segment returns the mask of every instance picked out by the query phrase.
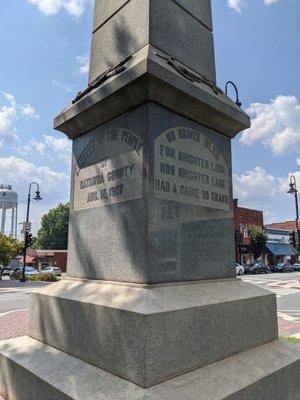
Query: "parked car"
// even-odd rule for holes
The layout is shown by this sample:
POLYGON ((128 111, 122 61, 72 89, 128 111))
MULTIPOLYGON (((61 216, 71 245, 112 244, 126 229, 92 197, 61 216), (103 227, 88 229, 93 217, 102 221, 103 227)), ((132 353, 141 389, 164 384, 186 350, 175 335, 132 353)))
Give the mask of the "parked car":
POLYGON ((11 267, 7 266, 5 267, 3 267, 2 270, 2 276, 9 276, 11 271, 11 267))
POLYGON ((61 276, 62 270, 58 267, 47 267, 41 271, 44 273, 51 273, 57 276, 61 276))
POLYGON ((239 276, 244 274, 244 267, 241 265, 237 263, 236 264, 236 275, 239 276))
POLYGON ((270 267, 271 272, 275 272, 276 265, 274 264, 272 264, 268 267, 270 267))
POLYGON ((293 270, 296 271, 300 271, 300 264, 299 263, 295 263, 294 265, 293 263, 293 270))
POLYGON ((294 270, 292 265, 287 263, 280 263, 276 265, 274 271, 277 272, 293 272, 293 270, 294 270))
MULTIPOLYGON (((17 280, 21 278, 22 274, 22 267, 15 267, 10 273, 9 278, 12 280, 17 280)), ((25 266, 25 278, 28 279, 32 276, 34 275, 38 275, 38 271, 34 268, 30 266, 25 266)))
POLYGON ((261 261, 257 261, 249 265, 244 266, 244 273, 247 274, 255 274, 264 273, 266 274, 271 272, 270 267, 266 265, 262 262, 261 261))

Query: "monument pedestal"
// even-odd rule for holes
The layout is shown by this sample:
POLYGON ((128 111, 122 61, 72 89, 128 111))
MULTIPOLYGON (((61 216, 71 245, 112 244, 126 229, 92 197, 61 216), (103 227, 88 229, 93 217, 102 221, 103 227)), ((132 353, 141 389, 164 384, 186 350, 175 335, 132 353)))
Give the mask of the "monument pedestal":
POLYGON ((278 340, 232 356, 226 359, 169 380, 148 388, 143 388, 54 348, 29 337, 24 337, 0 342, 0 363, 1 369, 0 382, 1 392, 7 400, 136 400, 275 400, 299 400, 299 390, 300 348, 278 340))
POLYGON ((276 300, 274 294, 241 281, 228 279, 212 282, 198 282, 182 284, 144 285, 131 285, 94 281, 65 281, 52 285, 38 293, 32 294, 29 336, 96 366, 144 387, 148 387, 240 352, 250 349, 277 339, 276 300), (40 320, 39 315, 48 315, 40 320))
POLYGON ((64 132, 73 140, 73 149, 67 279, 31 294, 29 336, 0 343, 0 393, 9 400, 300 400, 300 348, 278 340, 275 294, 235 279, 235 264, 231 156, 231 140, 240 130, 250 127, 249 117, 216 85, 210 0, 96 0, 90 72, 90 79, 99 78, 55 119, 55 128, 64 132))
POLYGON ((8 400, 170 400, 271 400, 300 400, 300 348, 277 339, 276 299, 273 293, 235 279, 170 284, 144 285, 73 279, 66 279, 31 294, 29 336, 0 342, 0 382, 1 394, 8 400))

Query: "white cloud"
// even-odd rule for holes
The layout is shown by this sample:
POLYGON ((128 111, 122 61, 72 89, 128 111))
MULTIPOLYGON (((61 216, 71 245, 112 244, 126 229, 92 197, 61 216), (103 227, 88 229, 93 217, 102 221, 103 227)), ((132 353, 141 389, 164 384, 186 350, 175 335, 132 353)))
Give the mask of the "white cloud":
POLYGON ((89 71, 89 61, 90 63, 89 55, 86 53, 80 56, 80 55, 77 56, 77 60, 80 66, 79 69, 79 73, 82 74, 87 74, 89 71))
POLYGON ((85 10, 86 7, 90 0, 26 0, 30 3, 38 7, 40 11, 47 15, 54 15, 62 11, 64 11, 77 18, 81 16, 85 10))
MULTIPOLYGON (((236 12, 241 13, 243 8, 247 6, 247 1, 245 0, 227 0, 227 2, 228 6, 236 11, 236 12)), ((264 4, 268 6, 274 5, 274 4, 278 3, 279 0, 264 0, 264 4)))
POLYGON ((285 96, 279 95, 269 103, 252 103, 246 111, 249 113, 252 119, 252 124, 251 128, 243 132, 240 141, 243 145, 251 146, 257 143, 262 143, 265 147, 269 149, 276 155, 282 155, 295 154, 300 155, 300 104, 298 100, 295 96, 285 96))
POLYGON ((27 193, 30 182, 35 181, 40 185, 41 192, 44 196, 44 202, 49 204, 50 203, 62 201, 68 199, 69 183, 69 176, 64 173, 55 171, 46 166, 38 166, 21 158, 12 156, 5 158, 0 158, 0 181, 3 183, 11 184, 19 194, 21 198, 25 199, 25 194, 27 193))
POLYGON ((260 198, 260 200, 272 197, 276 193, 276 189, 278 185, 276 181, 275 177, 268 173, 267 171, 260 167, 256 167, 252 170, 250 170, 240 175, 234 174, 233 177, 235 197, 239 198, 241 200, 249 202, 255 201, 260 198))
POLYGON ((279 1, 277 0, 264 0, 264 3, 267 5, 273 5, 277 3, 279 1))
POLYGON ((3 92, 3 94, 6 99, 10 104, 14 109, 16 107, 16 103, 15 98, 12 94, 5 92, 3 92))
POLYGON ((15 129, 13 125, 15 120, 17 116, 17 109, 16 102, 14 96, 8 93, 4 92, 2 94, 4 97, 7 104, 0 107, 0 144, 3 145, 5 140, 14 139, 16 138, 16 133, 15 129))
POLYGON ((54 136, 47 135, 43 135, 43 141, 36 141, 35 139, 31 138, 27 144, 23 146, 16 148, 16 150, 19 154, 26 155, 33 155, 37 153, 41 155, 46 156, 50 159, 52 159, 55 157, 56 160, 60 160, 64 162, 69 167, 71 163, 71 156, 72 142, 68 139, 64 137, 58 138, 54 136))
MULTIPOLYGON (((253 169, 239 175, 237 174, 233 174, 233 183, 234 197, 238 198, 241 206, 252 208, 264 211, 265 222, 269 222, 282 219, 282 220, 289 219, 293 213, 293 203, 287 192, 289 188, 289 178, 291 174, 287 176, 277 177, 271 174, 261 167, 258 166, 253 169)), ((292 173, 296 178, 297 182, 300 188, 300 170, 292 173)))
POLYGON ((276 213, 268 211, 264 211, 264 216, 263 214, 264 220, 264 224, 270 224, 274 222, 277 222, 278 220, 278 216, 277 218, 276 213))
POLYGON ((53 136, 44 135, 45 144, 54 152, 55 152, 57 158, 63 161, 68 165, 70 165, 71 161, 71 154, 72 144, 70 140, 66 138, 57 138, 53 136))
POLYGON ((246 6, 246 1, 244 0, 227 0, 228 4, 228 6, 236 11, 236 12, 241 13, 242 9, 242 8, 246 6))
MULTIPOLYGON (((19 195, 19 209, 18 222, 24 221, 26 209, 26 200, 29 184, 34 181, 40 185, 40 189, 42 200, 38 202, 32 201, 30 212, 30 219, 33 223, 33 232, 35 233, 40 225, 40 219, 43 214, 61 202, 65 202, 69 201, 69 193, 70 179, 67 174, 53 170, 46 166, 38 166, 21 158, 13 156, 5 158, 0 158, 0 182, 6 184, 11 184, 13 188, 19 195)), ((32 193, 34 195, 35 186, 34 188, 33 186, 32 193)))
POLYGON ((1 106, 0 102, 0 147, 9 142, 18 138, 15 126, 14 125, 20 115, 24 115, 26 117, 30 119, 38 119, 39 117, 34 107, 28 103, 21 105, 17 104, 15 97, 11 94, 6 92, 0 92, 4 98, 5 104, 1 106))
POLYGON ((299 167, 300 165, 300 158, 297 158, 296 162, 299 167))
POLYGON ((38 153, 42 155, 44 155, 44 154, 46 147, 45 143, 36 141, 33 139, 32 138, 29 142, 29 144, 31 147, 31 149, 33 149, 38 153))
POLYGON ((36 111, 35 108, 28 103, 20 107, 21 113, 22 114, 26 116, 30 119, 39 119, 39 116, 36 111))
POLYGON ((52 84, 55 86, 59 87, 68 92, 73 92, 74 88, 73 86, 63 83, 60 82, 56 80, 54 80, 53 79, 52 84))

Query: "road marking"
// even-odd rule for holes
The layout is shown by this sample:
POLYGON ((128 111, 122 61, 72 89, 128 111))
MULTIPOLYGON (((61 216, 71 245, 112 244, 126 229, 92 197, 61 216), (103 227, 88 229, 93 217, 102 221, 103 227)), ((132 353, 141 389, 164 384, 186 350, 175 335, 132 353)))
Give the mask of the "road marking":
POLYGON ((16 297, 0 297, 1 302, 4 301, 19 300, 24 299, 28 299, 28 296, 20 296, 16 297))
POLYGON ((20 311, 26 311, 29 309, 27 308, 25 309, 19 309, 13 310, 3 313, 0 314, 0 318, 2 317, 10 314, 13 313, 20 311))
POLYGON ((296 313, 300 313, 300 310, 296 309, 298 310, 279 310, 279 311, 288 313, 291 312, 296 313))
POLYGON ((278 317, 279 317, 287 321, 297 321, 298 319, 290 315, 283 313, 279 312, 277 313, 278 317))

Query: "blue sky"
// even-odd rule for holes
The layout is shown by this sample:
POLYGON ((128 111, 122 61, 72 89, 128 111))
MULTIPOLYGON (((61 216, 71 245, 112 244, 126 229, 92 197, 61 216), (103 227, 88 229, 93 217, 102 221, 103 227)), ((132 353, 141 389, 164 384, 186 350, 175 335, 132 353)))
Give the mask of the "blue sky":
MULTIPOLYGON (((35 180, 40 184, 44 201, 32 204, 31 212, 35 231, 38 227, 41 215, 59 202, 68 200, 71 145, 66 137, 52 129, 53 118, 74 96, 78 91, 87 85, 87 65, 89 53, 92 21, 93 0, 0 0, 0 46, 1 50, 0 77, 0 183, 9 183, 18 191, 20 198, 20 221, 24 219, 26 189, 30 181, 35 180)), ((300 2, 295 0, 212 0, 215 35, 215 45, 218 83, 222 88, 227 80, 232 80, 238 85, 243 106, 252 116, 252 129, 239 135, 233 142, 234 191, 241 205, 262 209, 268 222, 294 218, 294 202, 286 193, 289 174, 295 173, 300 184, 300 83, 299 76, 300 54, 300 39, 299 28, 300 2)))

